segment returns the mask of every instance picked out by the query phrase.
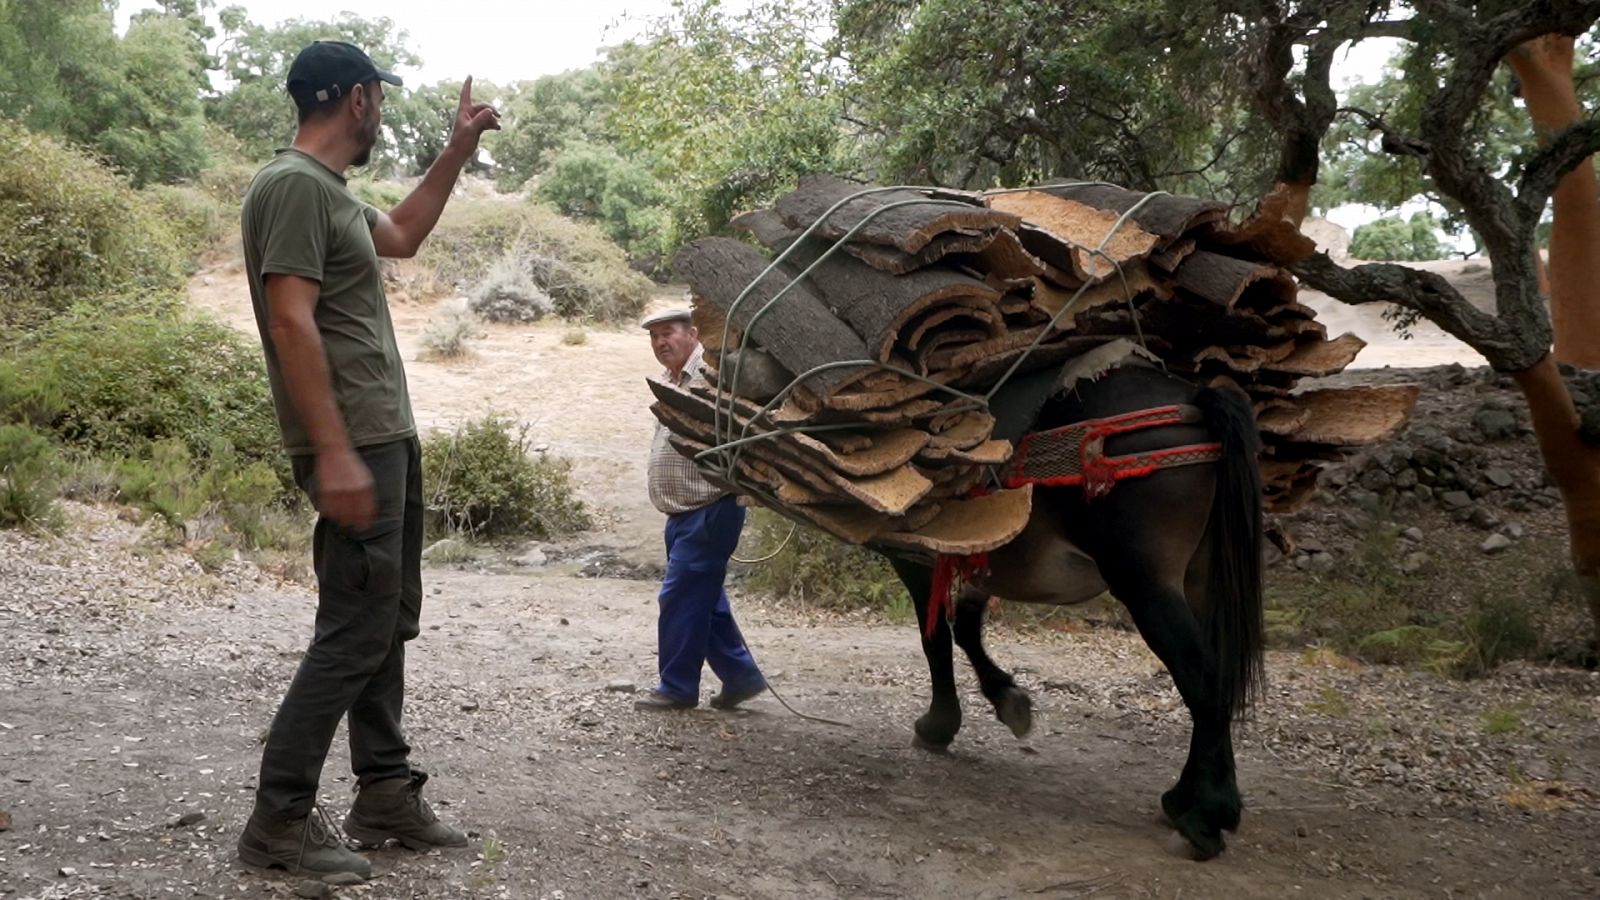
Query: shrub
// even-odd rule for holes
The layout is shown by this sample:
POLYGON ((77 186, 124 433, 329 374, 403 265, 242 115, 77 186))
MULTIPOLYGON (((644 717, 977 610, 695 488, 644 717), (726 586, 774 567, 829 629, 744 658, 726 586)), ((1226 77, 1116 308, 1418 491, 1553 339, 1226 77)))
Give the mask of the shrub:
POLYGON ((182 441, 194 457, 205 458, 218 446, 231 446, 246 460, 283 462, 278 433, 259 350, 224 326, 207 320, 143 314, 108 314, 79 309, 50 323, 7 359, 0 359, 0 422, 28 418, 55 432, 64 443, 110 457, 142 457, 153 443, 169 438, 182 441))
POLYGON ((488 199, 459 201, 450 205, 417 259, 439 285, 462 292, 481 282, 490 269, 504 257, 512 257, 539 288, 551 297, 555 313, 565 318, 619 321, 634 318, 649 299, 652 289, 650 281, 628 267, 624 252, 591 225, 575 222, 535 203, 488 199))
POLYGON ((423 465, 431 512, 447 527, 478 537, 525 535, 543 539, 583 530, 591 525, 588 513, 574 494, 569 476, 570 462, 543 454, 529 457, 526 427, 516 431, 508 421, 493 415, 458 427, 453 433, 434 431, 423 442, 423 465))
POLYGON ((67 309, 76 302, 113 294, 135 297, 169 294, 182 287, 184 264, 181 247, 153 199, 132 189, 126 181, 80 151, 0 121, 0 331, 23 330, 67 309))
POLYGON ((61 468, 57 451, 45 435, 26 425, 0 425, 0 527, 16 527, 53 528, 59 523, 59 516, 54 504, 61 468))
POLYGON ((349 181, 349 190, 361 201, 375 207, 381 211, 387 212, 403 200, 407 192, 402 185, 386 181, 382 182, 364 178, 357 178, 349 181))
POLYGON ((562 344, 568 346, 581 346, 586 344, 588 340, 588 336, 587 332, 581 329, 573 329, 566 332, 561 339, 562 344))
POLYGON ((455 359, 470 355, 469 342, 482 334, 476 319, 472 313, 458 310, 448 312, 435 319, 430 320, 422 336, 426 357, 442 359, 455 359))
POLYGON ((214 515, 250 546, 257 546, 259 535, 255 522, 257 510, 271 506, 283 497, 283 487, 275 472, 266 463, 245 461, 225 443, 212 448, 206 459, 197 461, 183 441, 168 437, 152 445, 148 458, 124 460, 117 468, 117 484, 122 500, 161 516, 174 526, 182 526, 204 515, 214 515))
POLYGON ((742 546, 757 548, 753 551, 741 551, 740 556, 761 556, 771 552, 795 528, 788 545, 775 558, 753 566, 746 583, 750 589, 765 592, 781 599, 791 599, 840 611, 870 608, 896 618, 907 617, 911 599, 885 558, 805 525, 794 526, 786 519, 768 510, 758 509, 749 518, 742 546))
MULTIPOLYGON (((142 191, 180 241, 180 249, 189 262, 185 272, 192 274, 199 258, 229 234, 233 222, 226 205, 198 186, 190 185, 155 185, 142 191)), ((231 212, 237 216, 236 206, 231 212)))
POLYGON ((529 261, 519 258, 513 250, 495 262, 483 279, 472 291, 469 297, 469 307, 473 313, 487 321, 505 323, 531 323, 543 318, 554 309, 553 300, 534 279, 529 261))

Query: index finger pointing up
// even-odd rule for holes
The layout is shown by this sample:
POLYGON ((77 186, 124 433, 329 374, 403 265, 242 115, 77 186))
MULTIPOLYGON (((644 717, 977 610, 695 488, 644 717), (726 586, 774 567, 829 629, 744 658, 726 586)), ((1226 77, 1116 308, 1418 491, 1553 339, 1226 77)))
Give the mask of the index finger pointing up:
POLYGON ((471 96, 472 76, 468 75, 465 79, 461 89, 459 105, 462 108, 470 108, 472 105, 471 96))

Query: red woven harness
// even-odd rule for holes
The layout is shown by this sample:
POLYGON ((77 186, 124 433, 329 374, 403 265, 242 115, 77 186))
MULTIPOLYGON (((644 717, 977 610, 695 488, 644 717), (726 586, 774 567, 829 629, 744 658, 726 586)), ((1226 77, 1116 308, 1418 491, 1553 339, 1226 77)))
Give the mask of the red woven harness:
MULTIPOLYGON (((1222 457, 1221 443, 1190 444, 1118 456, 1105 455, 1104 445, 1107 438, 1149 428, 1196 423, 1202 418, 1195 407, 1171 405, 1076 422, 1067 426, 1026 435, 999 477, 1000 484, 1009 489, 1031 484, 1049 487, 1082 486, 1086 502, 1106 496, 1118 480, 1148 476, 1164 468, 1213 462, 1222 457)), ((952 594, 958 583, 971 581, 988 571, 988 553, 961 556, 941 554, 935 560, 925 635, 931 639, 939 620, 948 616, 952 608, 952 594)))

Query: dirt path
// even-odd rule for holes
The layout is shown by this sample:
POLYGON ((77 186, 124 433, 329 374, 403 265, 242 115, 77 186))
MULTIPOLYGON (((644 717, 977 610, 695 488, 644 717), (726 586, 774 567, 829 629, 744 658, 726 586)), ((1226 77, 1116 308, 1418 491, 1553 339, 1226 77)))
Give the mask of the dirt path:
MULTIPOLYGON (((637 713, 612 681, 647 684, 652 670, 653 584, 576 578, 556 571, 430 569, 423 635, 412 653, 408 716, 418 760, 437 777, 430 790, 441 813, 475 831, 472 850, 419 856, 391 850, 374 855, 378 878, 361 892, 370 897, 1240 897, 1592 896, 1600 880, 1592 839, 1600 820, 1600 690, 1588 673, 1512 671, 1473 685, 1285 653, 1270 658, 1274 695, 1238 740, 1247 818, 1222 859, 1202 865, 1179 859, 1154 802, 1181 765, 1187 723, 1165 674, 1132 635, 999 632, 992 646, 1034 693, 1040 721, 1032 740, 1019 743, 988 713, 964 672, 968 725, 948 757, 912 749, 908 730, 927 693, 913 628, 816 620, 739 599, 752 645, 793 704, 852 724, 848 730, 793 718, 767 696, 746 713, 637 713), (1485 736, 1479 714, 1515 701, 1522 722, 1516 734, 1485 736)), ((309 631, 314 600, 304 588, 267 583, 243 564, 210 578, 179 554, 141 549, 136 528, 98 510, 78 510, 85 525, 51 542, 0 532, 0 647, 8 686, 0 710, 1 806, 14 820, 0 840, 0 897, 287 896, 295 885, 239 869, 231 845, 249 807, 260 737, 309 631), (185 813, 205 814, 198 825, 169 827, 185 813)), ((341 741, 324 778, 324 801, 339 816, 350 799, 341 741)))
MULTIPOLYGON (((909 730, 928 693, 915 630, 736 601, 752 645, 778 688, 804 711, 852 723, 848 729, 800 720, 765 696, 747 713, 640 714, 614 681, 648 687, 653 673, 654 583, 581 578, 560 564, 534 568, 429 568, 423 634, 412 653, 407 721, 437 809, 475 834, 471 850, 418 856, 389 850, 374 855, 378 879, 352 891, 371 898, 864 897, 993 898, 1588 897, 1600 894, 1600 676, 1516 666, 1471 684, 1308 652, 1270 656, 1271 696, 1237 740, 1247 817, 1222 858, 1202 865, 1185 862, 1155 803, 1182 766, 1188 721, 1164 671, 1133 634, 995 631, 991 649, 1034 695, 1039 721, 1032 739, 1018 743, 991 715, 962 665, 968 724, 948 757, 913 750, 909 730)), ((157 547, 114 511, 74 506, 75 527, 49 540, 0 531, 0 795, 1 898, 290 897, 296 883, 244 871, 233 861, 233 841, 250 804, 261 736, 309 634, 314 599, 306 587, 272 582, 244 563, 207 576, 180 551, 157 547)), ((637 332, 592 330, 583 346, 562 345, 563 326, 493 330, 461 365, 412 362, 429 307, 396 305, 420 420, 444 425, 492 408, 532 423, 534 440, 575 459, 581 494, 604 515, 596 540, 657 562, 660 521, 643 501, 642 449, 651 427, 638 383, 654 367, 637 332)), ((214 269, 195 281, 194 303, 254 333, 234 276, 214 269)), ((324 800, 337 817, 349 804, 347 761, 340 742, 324 776, 324 800)))

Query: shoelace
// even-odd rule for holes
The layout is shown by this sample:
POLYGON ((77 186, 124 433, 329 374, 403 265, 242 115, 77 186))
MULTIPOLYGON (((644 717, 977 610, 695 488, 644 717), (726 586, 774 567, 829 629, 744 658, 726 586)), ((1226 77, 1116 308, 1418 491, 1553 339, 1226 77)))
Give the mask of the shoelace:
POLYGON ((343 843, 335 823, 322 805, 318 803, 313 805, 312 811, 308 816, 303 830, 299 856, 296 863, 296 870, 302 870, 304 857, 309 846, 324 847, 342 847, 343 843))

